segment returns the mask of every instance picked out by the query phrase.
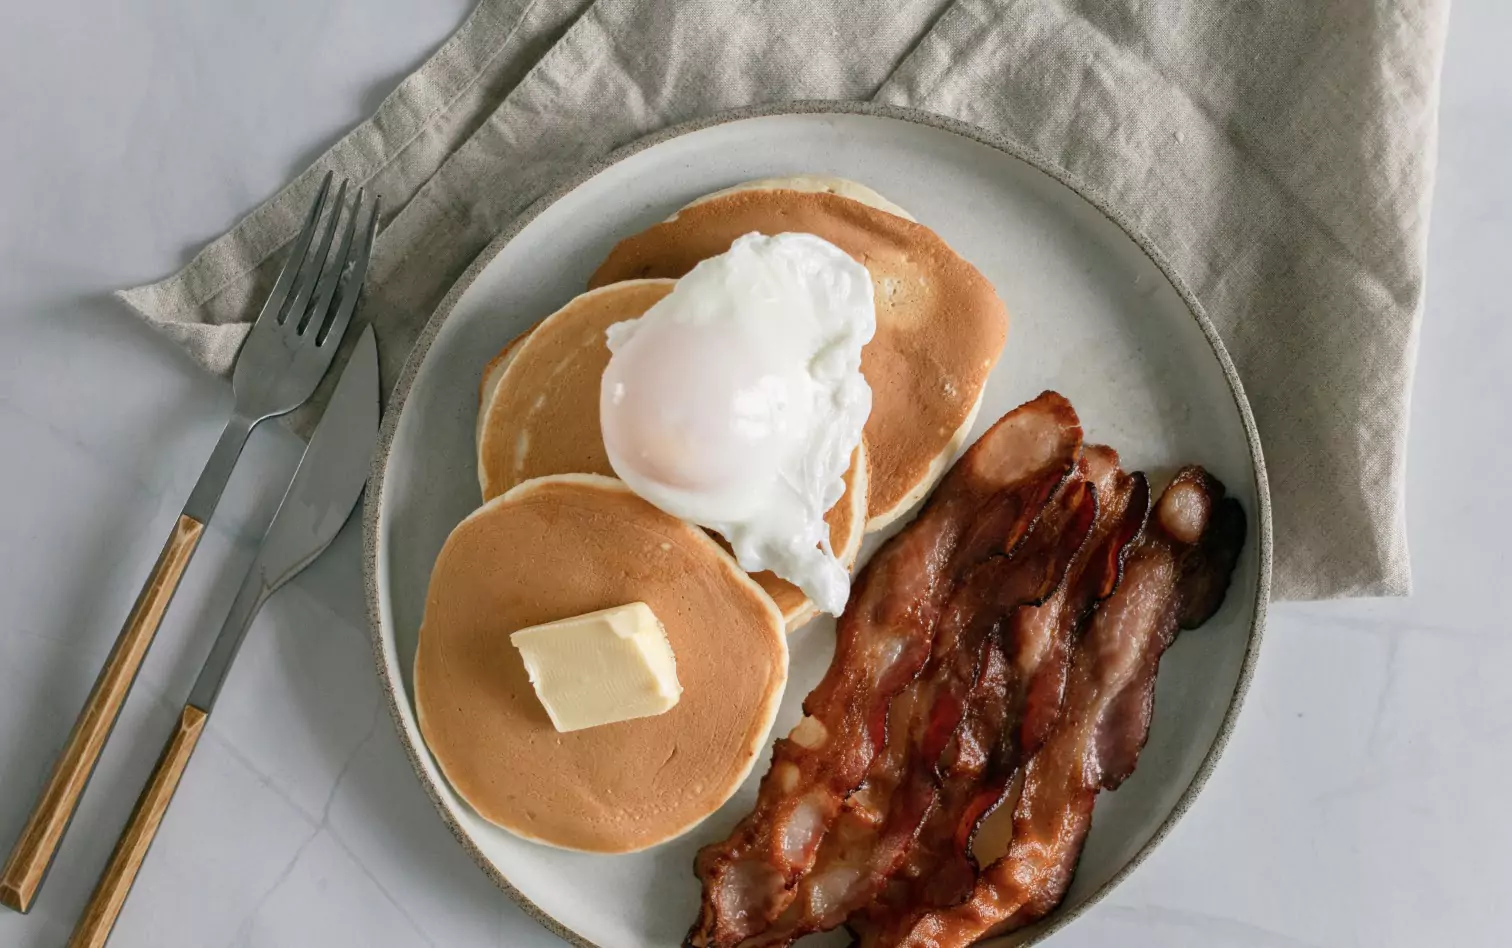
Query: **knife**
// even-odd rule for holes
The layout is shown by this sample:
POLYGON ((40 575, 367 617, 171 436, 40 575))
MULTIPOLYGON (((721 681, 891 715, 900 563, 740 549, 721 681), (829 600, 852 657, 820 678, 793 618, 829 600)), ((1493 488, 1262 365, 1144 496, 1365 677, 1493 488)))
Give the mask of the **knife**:
POLYGON ((157 764, 68 943, 68 948, 100 948, 105 944, 193 752, 247 630, 259 609, 271 594, 306 567, 332 542, 354 507, 367 478, 378 433, 379 413, 378 369, 374 331, 370 325, 363 329, 323 416, 301 458, 290 485, 282 499, 157 764))

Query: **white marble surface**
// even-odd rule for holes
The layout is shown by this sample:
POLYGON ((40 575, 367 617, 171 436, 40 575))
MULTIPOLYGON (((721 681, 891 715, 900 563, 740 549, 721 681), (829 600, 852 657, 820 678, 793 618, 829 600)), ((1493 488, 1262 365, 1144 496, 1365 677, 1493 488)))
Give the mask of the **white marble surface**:
MULTIPOLYGON (((169 273, 365 114, 462 19, 467 0, 81 1, 0 6, 0 562, 0 847, 8 847, 229 407, 229 395, 109 299, 106 291, 169 273)), ((1505 945, 1501 912, 1512 885, 1512 824, 1504 800, 1512 769, 1512 635, 1502 601, 1512 517, 1491 486, 1465 475, 1512 466, 1506 407, 1512 399, 1512 322, 1502 277, 1512 249, 1512 74, 1503 67, 1512 7, 1499 0, 1461 0, 1455 5, 1445 75, 1441 158, 1408 481, 1416 595, 1411 600, 1282 606, 1274 610, 1257 679, 1225 760, 1193 811, 1133 879, 1058 938, 1056 946, 1505 945)), ((549 946, 557 944, 491 886, 444 830, 400 751, 371 670, 360 582, 358 529, 351 523, 327 556, 277 596, 259 618, 114 936, 116 948, 363 946, 549 946)), ((63 944, 183 698, 275 498, 269 475, 290 469, 296 446, 280 432, 255 439, 153 651, 39 902, 28 917, 0 911, 0 946, 63 944)))

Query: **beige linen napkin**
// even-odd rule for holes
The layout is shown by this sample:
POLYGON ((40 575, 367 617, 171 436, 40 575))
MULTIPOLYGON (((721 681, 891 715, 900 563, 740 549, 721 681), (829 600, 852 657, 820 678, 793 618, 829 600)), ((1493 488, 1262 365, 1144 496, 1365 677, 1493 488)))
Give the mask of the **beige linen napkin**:
POLYGON ((382 193, 387 206, 365 309, 378 326, 385 385, 390 385, 417 333, 455 278, 496 233, 557 182, 614 148, 667 125, 732 107, 796 99, 872 99, 948 114, 1021 142, 1066 168, 1134 221, 1170 258, 1202 300, 1238 364, 1260 426, 1274 498, 1277 596, 1299 598, 1406 593, 1410 585, 1402 496, 1408 399, 1423 286, 1426 229, 1434 163, 1438 79, 1449 0, 1189 3, 1184 0, 772 0, 749 4, 644 0, 483 0, 456 35, 358 127, 288 186, 167 280, 121 293, 123 299, 212 371, 228 375, 237 347, 325 170, 334 169, 382 193))

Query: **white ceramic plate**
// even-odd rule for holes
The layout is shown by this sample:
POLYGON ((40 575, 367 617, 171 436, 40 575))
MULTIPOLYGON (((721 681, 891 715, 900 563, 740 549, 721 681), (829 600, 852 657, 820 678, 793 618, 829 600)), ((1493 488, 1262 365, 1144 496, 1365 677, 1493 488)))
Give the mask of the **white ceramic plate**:
MULTIPOLYGON (((388 411, 367 509, 367 567, 377 662, 401 736, 442 817, 483 869, 536 917, 570 942, 604 948, 666 948, 678 944, 695 914, 699 888, 690 871, 697 847, 724 834, 750 806, 763 765, 723 809, 683 839, 637 855, 606 857, 561 852, 523 841, 483 821, 449 788, 422 742, 413 711, 411 666, 431 567, 449 531, 478 504, 474 443, 478 380, 484 365, 509 339, 574 296, 614 243, 706 193, 749 179, 808 172, 855 178, 906 207, 991 278, 1012 314, 1008 345, 987 389, 977 430, 1047 387, 1071 398, 1091 440, 1114 445, 1130 469, 1145 468, 1158 481, 1181 462, 1205 464, 1241 500, 1250 519, 1249 537, 1223 610, 1202 629, 1182 635, 1161 665, 1152 733, 1136 774, 1118 792, 1102 796, 1074 885, 1060 911, 1040 925, 1001 944, 1035 941, 1093 901, 1143 858, 1190 802, 1218 755, 1239 705, 1258 646, 1269 582, 1270 530, 1264 471, 1252 418, 1229 359, 1195 300, 1152 248, 1049 164, 955 122, 912 111, 829 103, 792 105, 723 115, 674 129, 625 149, 534 207, 514 230, 495 239, 447 296, 409 359, 388 411)), ((793 636, 790 683, 774 733, 785 733, 830 660, 834 624, 826 618, 793 636)))

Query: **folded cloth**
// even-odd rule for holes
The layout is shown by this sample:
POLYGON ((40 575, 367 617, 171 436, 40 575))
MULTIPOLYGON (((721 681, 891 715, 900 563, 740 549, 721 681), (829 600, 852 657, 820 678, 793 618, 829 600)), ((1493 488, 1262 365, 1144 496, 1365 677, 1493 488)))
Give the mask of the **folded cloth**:
POLYGON ((119 295, 211 371, 225 375, 324 172, 332 169, 382 194, 386 206, 364 309, 377 325, 385 386, 391 384, 416 336, 450 286, 487 242, 551 187, 620 145, 672 124, 731 108, 798 99, 873 100, 951 115, 1023 144, 1066 169, 1150 236, 1195 290, 1234 356, 1261 429, 1274 504, 1275 592, 1280 599, 1405 594, 1411 585, 1402 508, 1408 402, 1423 291, 1426 231, 1435 156, 1438 82, 1449 0, 1193 4, 1172 0, 772 0, 754 4, 641 0, 483 0, 453 37, 361 125, 173 277, 119 295))

